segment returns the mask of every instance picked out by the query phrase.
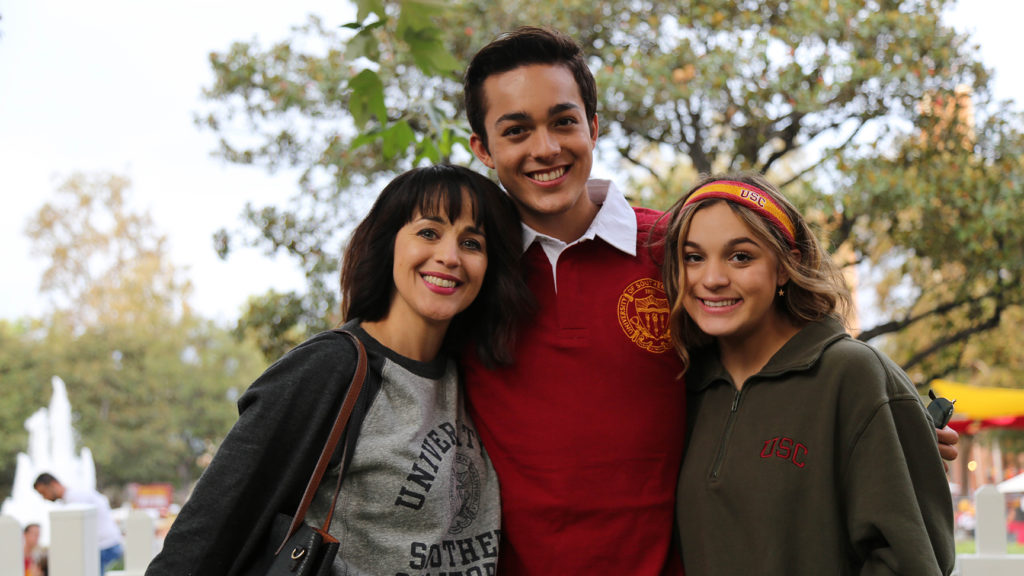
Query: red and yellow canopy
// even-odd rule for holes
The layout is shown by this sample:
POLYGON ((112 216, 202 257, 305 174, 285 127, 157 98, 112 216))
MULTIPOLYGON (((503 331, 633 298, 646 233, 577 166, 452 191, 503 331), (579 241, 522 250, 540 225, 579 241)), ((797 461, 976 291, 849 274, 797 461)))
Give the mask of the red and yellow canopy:
POLYGON ((999 427, 1024 429, 1024 389, 1014 389, 974 386, 940 379, 931 381, 930 387, 938 395, 955 401, 954 414, 950 426, 961 433, 972 433, 985 428, 999 427))

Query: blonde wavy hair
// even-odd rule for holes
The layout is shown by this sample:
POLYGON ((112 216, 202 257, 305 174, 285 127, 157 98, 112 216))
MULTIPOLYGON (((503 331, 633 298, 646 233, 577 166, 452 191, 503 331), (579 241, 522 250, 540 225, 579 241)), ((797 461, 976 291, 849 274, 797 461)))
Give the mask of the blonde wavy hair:
POLYGON ((665 291, 671 306, 669 322, 673 345, 682 361, 684 374, 690 364, 689 351, 710 345, 714 340, 702 331, 688 315, 682 303, 686 282, 683 260, 684 245, 695 213, 710 205, 724 202, 744 221, 754 234, 770 248, 789 277, 784 295, 776 299, 775 304, 797 326, 831 317, 843 320, 851 306, 850 293, 841 272, 800 213, 778 190, 759 173, 736 173, 705 175, 667 211, 663 218, 668 222, 665 234, 663 277, 665 291), (755 186, 774 201, 789 217, 795 227, 795 247, 800 256, 791 253, 792 248, 783 232, 757 212, 743 205, 720 198, 705 198, 684 207, 687 198, 704 185, 721 180, 735 181, 755 186))

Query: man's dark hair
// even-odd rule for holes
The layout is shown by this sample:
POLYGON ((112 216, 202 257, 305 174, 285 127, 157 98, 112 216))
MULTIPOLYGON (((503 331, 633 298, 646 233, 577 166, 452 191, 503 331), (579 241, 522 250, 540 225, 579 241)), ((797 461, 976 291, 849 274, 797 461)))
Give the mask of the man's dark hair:
POLYGON ((45 485, 49 485, 60 482, 51 474, 44 472, 39 475, 34 482, 33 486, 45 485))
POLYGON ((573 75, 582 97, 587 121, 592 121, 596 114, 597 102, 596 82, 585 60, 582 48, 570 37, 556 30, 527 26, 502 34, 475 54, 464 75, 464 97, 466 112, 472 131, 480 137, 484 147, 489 149, 485 124, 486 102, 483 85, 487 78, 524 66, 537 64, 565 66, 573 75))

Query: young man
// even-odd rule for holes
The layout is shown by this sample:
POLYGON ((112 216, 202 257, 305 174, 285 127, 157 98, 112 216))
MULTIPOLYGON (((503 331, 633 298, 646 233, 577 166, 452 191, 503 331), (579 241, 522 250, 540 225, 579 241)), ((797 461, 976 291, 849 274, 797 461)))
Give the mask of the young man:
MULTIPOLYGON (((504 525, 499 570, 503 574, 682 574, 678 550, 672 544, 675 491, 685 435, 685 389, 678 377, 682 367, 671 347, 667 328, 669 307, 660 278, 661 258, 647 246, 658 212, 632 207, 610 182, 589 180, 598 131, 596 86, 578 43, 552 30, 526 27, 499 37, 476 53, 465 74, 465 98, 474 154, 494 172, 517 205, 524 224, 524 269, 538 305, 535 318, 521 333, 513 367, 486 371, 470 353, 464 358, 468 405, 500 479, 504 525)), ((954 459, 956 434, 947 428, 943 457, 954 459)))
POLYGON ((649 231, 659 212, 632 208, 610 182, 588 181, 597 137, 596 88, 579 46, 564 34, 526 27, 503 36, 477 53, 465 74, 465 94, 475 156, 494 171, 519 208, 525 228, 524 266, 538 306, 534 321, 520 334, 515 366, 490 372, 468 357, 465 364, 469 406, 501 481, 504 531, 500 559, 503 574, 656 574, 681 572, 679 555, 672 547, 674 495, 685 435, 685 389, 677 378, 681 367, 668 339, 668 304, 660 280, 659 265, 647 247, 649 231))

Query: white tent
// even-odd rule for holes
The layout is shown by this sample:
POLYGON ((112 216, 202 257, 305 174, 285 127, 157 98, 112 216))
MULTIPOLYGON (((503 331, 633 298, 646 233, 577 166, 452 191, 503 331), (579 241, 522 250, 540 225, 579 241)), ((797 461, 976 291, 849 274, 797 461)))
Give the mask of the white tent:
POLYGON ((1024 473, 1023 473, 999 483, 997 486, 998 491, 1005 494, 1012 493, 1024 493, 1024 473))

